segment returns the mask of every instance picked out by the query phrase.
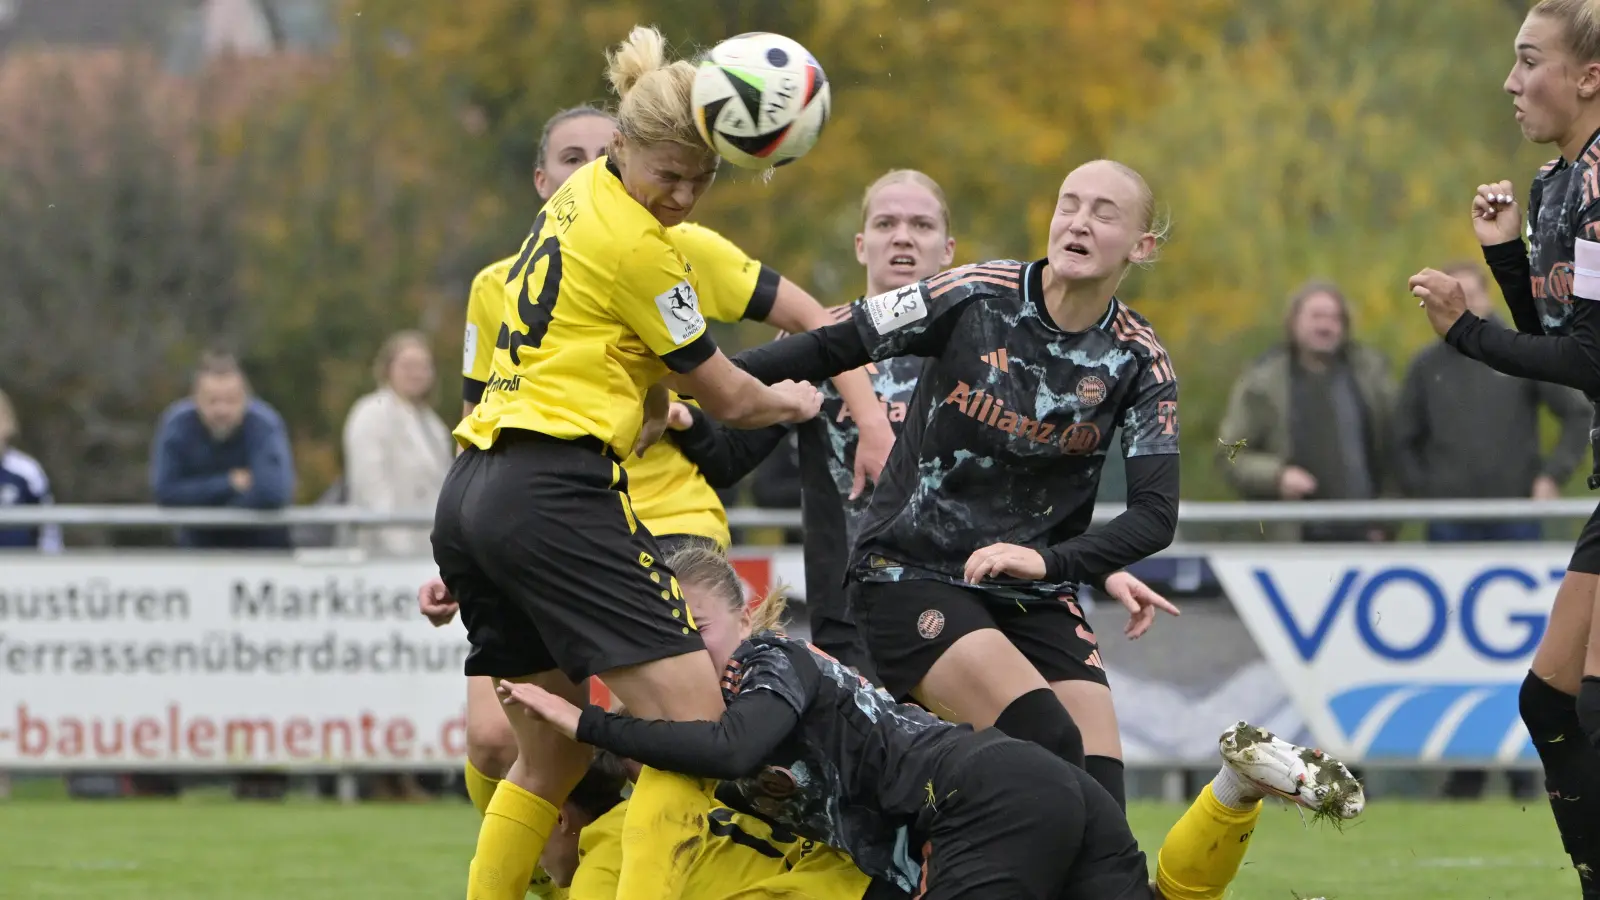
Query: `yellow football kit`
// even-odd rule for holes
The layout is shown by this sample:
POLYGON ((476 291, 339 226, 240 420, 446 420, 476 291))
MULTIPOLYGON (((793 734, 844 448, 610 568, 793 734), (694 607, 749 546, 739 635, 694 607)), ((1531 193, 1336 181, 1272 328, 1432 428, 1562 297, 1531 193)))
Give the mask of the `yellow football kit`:
MULTIPOLYGON (((792 896, 829 900, 860 900, 871 881, 846 854, 828 846, 786 835, 775 835, 768 823, 718 805, 712 809, 709 839, 688 873, 682 896, 699 900, 792 896)), ((617 877, 622 855, 621 835, 627 800, 584 828, 579 836, 580 862, 566 900, 617 900, 617 877)))
POLYGON ((508 272, 496 320, 494 348, 482 400, 454 431, 459 443, 489 450, 503 428, 523 429, 569 440, 591 436, 608 445, 619 460, 629 457, 642 425, 644 393, 671 370, 690 371, 716 352, 699 308, 699 275, 677 249, 667 229, 627 194, 617 174, 603 156, 577 170, 546 204, 508 272))
MULTIPOLYGON (((642 457, 629 457, 623 467, 628 471, 629 494, 634 513, 653 535, 686 534, 707 537, 726 549, 731 540, 725 511, 714 489, 671 440, 662 440, 651 446, 642 457)), ((715 232, 692 223, 683 223, 665 231, 696 276, 700 313, 708 319, 727 323, 744 319, 765 320, 773 307, 779 278, 775 272, 752 259, 730 241, 715 232)), ((463 358, 464 400, 479 403, 492 374, 501 321, 506 311, 506 281, 519 256, 494 262, 476 275, 469 296, 463 358)))

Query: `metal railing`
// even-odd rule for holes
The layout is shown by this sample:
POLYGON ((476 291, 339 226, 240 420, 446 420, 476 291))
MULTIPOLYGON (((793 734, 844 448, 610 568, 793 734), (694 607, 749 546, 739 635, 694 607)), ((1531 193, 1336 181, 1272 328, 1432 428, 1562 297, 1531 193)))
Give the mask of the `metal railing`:
MULTIPOLYGON (((1582 497, 1543 501, 1524 499, 1492 500, 1398 500, 1275 502, 1183 502, 1179 511, 1180 525, 1214 524, 1452 520, 1470 521, 1586 519, 1596 512, 1596 501, 1582 497)), ((217 508, 166 507, 151 505, 0 506, 0 527, 47 525, 110 527, 197 527, 330 526, 350 525, 429 526, 433 523, 434 510, 378 511, 346 506, 298 506, 275 511, 217 508)), ((735 507, 726 510, 732 527, 800 527, 799 510, 735 507)), ((1093 519, 1101 524, 1123 512, 1123 504, 1100 504, 1093 519)))

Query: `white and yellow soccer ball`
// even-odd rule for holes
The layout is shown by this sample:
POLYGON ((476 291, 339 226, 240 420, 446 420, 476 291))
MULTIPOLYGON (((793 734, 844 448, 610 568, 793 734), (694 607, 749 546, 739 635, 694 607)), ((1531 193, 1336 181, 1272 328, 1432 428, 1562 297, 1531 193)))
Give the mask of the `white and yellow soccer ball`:
POLYGON ((829 84, 819 63, 803 45, 779 34, 758 32, 738 35, 718 43, 701 59, 691 97, 700 134, 711 148, 737 166, 756 170, 785 165, 805 155, 815 146, 828 119, 831 105, 829 84))

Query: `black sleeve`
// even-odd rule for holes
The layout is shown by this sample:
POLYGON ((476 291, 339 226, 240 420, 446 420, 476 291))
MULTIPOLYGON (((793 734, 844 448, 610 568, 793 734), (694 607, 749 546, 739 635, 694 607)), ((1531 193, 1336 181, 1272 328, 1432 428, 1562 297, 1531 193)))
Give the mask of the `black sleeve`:
POLYGON ((718 348, 708 327, 698 338, 687 344, 667 353, 659 358, 675 373, 682 374, 692 371, 717 353, 718 348))
POLYGON ((1558 336, 1525 334, 1494 325, 1466 311, 1451 327, 1445 337, 1446 342, 1464 354, 1508 375, 1539 380, 1575 388, 1589 395, 1600 395, 1600 305, 1600 301, 1575 296, 1568 334, 1558 336))
POLYGON ((773 691, 758 690, 739 693, 719 721, 678 722, 640 719, 606 712, 602 707, 589 705, 582 713, 576 735, 578 740, 657 769, 706 778, 731 779, 752 775, 759 770, 762 762, 796 727, 800 716, 789 702, 773 691))
POLYGON ((759 270, 757 281, 741 319, 765 322, 769 317, 774 306, 781 277, 779 273, 762 263, 759 270))
POLYGON ((778 425, 752 430, 730 428, 716 423, 698 407, 688 406, 692 420, 691 428, 669 434, 690 461, 694 463, 712 486, 719 489, 733 486, 755 469, 790 432, 792 426, 778 425))
POLYGON ((731 358, 732 362, 767 385, 787 380, 819 382, 865 365, 873 360, 855 322, 848 320, 773 341, 740 353, 731 358))
POLYGON ((481 402, 486 389, 486 383, 469 377, 464 377, 462 399, 468 403, 476 404, 481 402))
POLYGON ((1544 330, 1537 311, 1532 290, 1531 273, 1526 247, 1521 239, 1483 247, 1484 258, 1500 288, 1517 331, 1531 335, 1543 335, 1544 330))
POLYGON ((1076 581, 1103 588, 1105 577, 1169 547, 1175 535, 1180 484, 1178 455, 1173 454, 1127 457, 1127 509, 1102 528, 1070 539, 1041 552, 1046 564, 1046 580, 1054 582, 1076 581))

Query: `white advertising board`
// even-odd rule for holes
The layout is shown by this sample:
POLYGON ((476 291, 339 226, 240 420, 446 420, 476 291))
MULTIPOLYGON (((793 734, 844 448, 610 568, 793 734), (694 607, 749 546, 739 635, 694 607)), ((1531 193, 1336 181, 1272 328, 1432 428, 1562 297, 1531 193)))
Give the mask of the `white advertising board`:
POLYGON ((1348 760, 1374 763, 1489 764, 1530 763, 1537 759, 1518 712, 1518 693, 1542 634, 1571 551, 1570 545, 1501 543, 1481 545, 1391 545, 1370 547, 1285 545, 1207 549, 1208 560, 1263 655, 1278 673, 1319 743, 1348 760))
MULTIPOLYGON (((436 630, 416 613, 417 587, 435 573, 431 561, 365 561, 164 554, 147 556, 0 557, 0 769, 455 768, 465 751, 463 660, 468 648, 460 621, 436 630)), ((753 591, 763 593, 779 580, 798 589, 803 583, 799 551, 735 553, 736 565, 753 591)))

